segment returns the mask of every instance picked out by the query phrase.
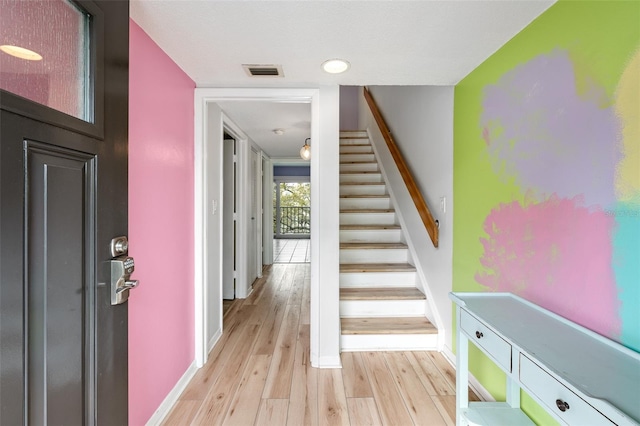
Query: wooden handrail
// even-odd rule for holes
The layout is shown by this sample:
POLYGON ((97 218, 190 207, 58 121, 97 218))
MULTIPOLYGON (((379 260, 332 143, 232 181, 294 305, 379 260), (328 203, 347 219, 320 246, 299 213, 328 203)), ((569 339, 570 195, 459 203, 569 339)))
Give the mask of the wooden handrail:
POLYGON ((366 87, 364 89, 364 96, 368 104, 396 164, 407 188, 415 204, 419 214, 432 241, 434 247, 438 247, 439 235, 438 226, 431 213, 398 147, 393 139, 384 119, 372 96, 366 87))

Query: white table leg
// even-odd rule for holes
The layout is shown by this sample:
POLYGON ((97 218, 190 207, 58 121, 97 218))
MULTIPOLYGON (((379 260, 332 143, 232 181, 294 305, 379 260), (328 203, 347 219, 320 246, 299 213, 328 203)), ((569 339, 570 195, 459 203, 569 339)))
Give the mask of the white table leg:
POLYGON ((460 307, 456 307, 457 326, 456 337, 457 344, 456 367, 456 426, 465 426, 467 423, 463 421, 462 410, 468 408, 468 338, 461 332, 460 323, 460 307))

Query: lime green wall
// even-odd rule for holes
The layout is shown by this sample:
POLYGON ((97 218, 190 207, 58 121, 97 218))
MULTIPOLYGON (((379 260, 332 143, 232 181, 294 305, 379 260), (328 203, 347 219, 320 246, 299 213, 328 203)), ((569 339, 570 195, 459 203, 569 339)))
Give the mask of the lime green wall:
MULTIPOLYGON (((455 87, 454 114, 454 213, 453 291, 512 291, 636 350, 640 350, 640 317, 635 311, 640 302, 640 290, 636 289, 640 271, 636 264, 640 254, 640 142, 639 126, 640 114, 640 1, 562 1, 554 5, 470 74, 455 87), (535 97, 553 83, 555 64, 570 64, 570 79, 576 99, 569 101, 549 90, 544 100, 535 97), (585 288, 579 275, 572 281, 572 271, 581 270, 588 276, 598 277, 585 288), (571 301, 554 299, 551 294, 584 294, 584 298, 571 301), (634 176, 624 177, 621 166, 626 160, 634 176), (555 136, 548 133, 554 130, 559 119, 561 128, 555 136), (515 282, 509 282, 510 274, 520 270, 515 282), (536 80, 535 73, 539 68, 547 73, 536 80), (506 105, 497 106, 500 96, 507 98, 506 105), (491 113, 490 107, 505 114, 501 117, 491 113), (540 138, 542 149, 536 150, 536 138, 540 138), (516 127, 523 124, 531 127, 525 131, 516 127), (519 107, 528 116, 521 120, 519 107), (539 101, 538 111, 530 105, 539 101)), ((504 375, 476 350, 471 350, 471 373, 498 399, 504 398, 504 375)), ((539 424, 554 424, 553 420, 525 395, 523 408, 539 424)))

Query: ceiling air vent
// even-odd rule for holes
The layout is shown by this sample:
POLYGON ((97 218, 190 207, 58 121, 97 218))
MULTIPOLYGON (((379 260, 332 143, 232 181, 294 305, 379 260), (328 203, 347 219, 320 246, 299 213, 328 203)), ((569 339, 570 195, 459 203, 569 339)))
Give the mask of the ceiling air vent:
POLYGON ((243 64, 243 67, 247 73, 251 77, 284 77, 281 65, 265 65, 247 64, 243 64))

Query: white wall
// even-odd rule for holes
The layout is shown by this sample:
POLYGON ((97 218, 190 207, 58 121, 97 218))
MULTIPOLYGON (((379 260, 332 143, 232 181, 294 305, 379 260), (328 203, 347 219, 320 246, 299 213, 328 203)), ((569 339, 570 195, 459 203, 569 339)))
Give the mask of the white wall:
POLYGON ((340 334, 339 301, 339 118, 340 98, 338 86, 320 87, 316 102, 312 102, 312 131, 310 169, 311 177, 311 281, 311 366, 323 368, 341 367, 339 342, 340 334))
POLYGON ((359 130, 358 124, 359 105, 360 87, 356 86, 340 86, 340 130, 359 130))
POLYGON ((208 307, 205 332, 208 352, 222 333, 222 290, 221 286, 222 278, 222 254, 220 241, 222 241, 222 222, 223 194, 222 190, 223 146, 223 115, 221 109, 216 105, 211 105, 208 110, 207 130, 205 136, 205 149, 206 147, 204 178, 201 184, 205 186, 206 200, 205 198, 204 228, 207 233, 205 242, 204 253, 205 264, 203 270, 203 281, 206 285, 204 295, 205 302, 208 307), (213 207, 214 201, 217 206, 215 213, 213 207))
MULTIPOLYGON (((439 248, 434 248, 425 231, 426 237, 414 242, 414 248, 421 264, 436 310, 439 315, 445 338, 444 343, 446 349, 451 350, 452 342, 452 306, 447 294, 452 290, 453 184, 453 102, 454 88, 450 86, 374 86, 369 89, 375 100, 425 199, 435 218, 440 221, 439 238, 439 248), (446 197, 446 213, 441 210, 440 197, 446 197)), ((360 93, 359 120, 359 128, 372 130, 372 134, 381 136, 364 98, 360 93)), ((407 214, 410 209, 416 210, 412 201, 395 197, 407 225, 424 228, 422 222, 412 221, 415 216, 407 214)), ((413 230, 409 229, 409 234, 418 235, 413 230)))

